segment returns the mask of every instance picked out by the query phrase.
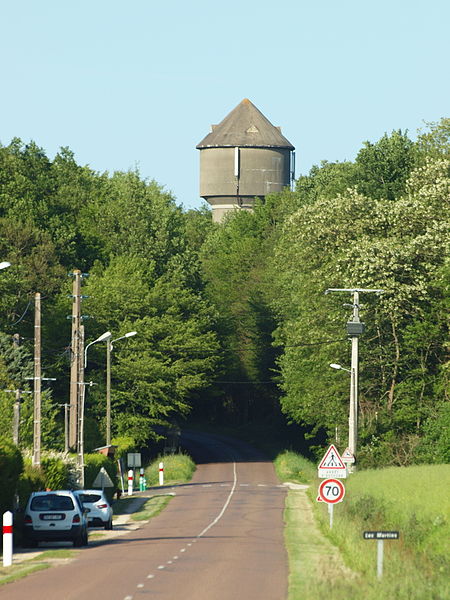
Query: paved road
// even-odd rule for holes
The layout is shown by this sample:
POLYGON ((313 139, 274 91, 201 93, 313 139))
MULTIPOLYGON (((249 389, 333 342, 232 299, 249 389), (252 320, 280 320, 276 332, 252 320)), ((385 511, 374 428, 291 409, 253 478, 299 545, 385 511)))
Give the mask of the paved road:
POLYGON ((183 435, 183 443, 200 463, 192 481, 173 490, 177 494, 162 513, 137 530, 103 544, 83 549, 73 562, 31 575, 24 579, 0 588, 0 598, 12 600, 136 600, 153 597, 164 600, 284 600, 287 595, 287 558, 284 547, 282 517, 286 491, 278 483, 272 465, 246 445, 217 437, 190 433, 183 435))

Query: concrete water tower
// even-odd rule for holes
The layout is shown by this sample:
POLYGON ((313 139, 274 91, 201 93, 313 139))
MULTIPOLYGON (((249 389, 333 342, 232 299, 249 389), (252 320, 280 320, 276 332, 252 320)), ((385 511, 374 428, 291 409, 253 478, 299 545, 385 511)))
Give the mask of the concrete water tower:
POLYGON ((246 98, 217 125, 212 125, 212 131, 196 146, 200 151, 200 194, 212 207, 213 221, 220 222, 228 211, 240 208, 251 209, 256 197, 264 198, 267 194, 279 192, 285 187, 290 185, 294 177, 294 146, 282 135, 279 127, 275 127, 247 98, 246 98))

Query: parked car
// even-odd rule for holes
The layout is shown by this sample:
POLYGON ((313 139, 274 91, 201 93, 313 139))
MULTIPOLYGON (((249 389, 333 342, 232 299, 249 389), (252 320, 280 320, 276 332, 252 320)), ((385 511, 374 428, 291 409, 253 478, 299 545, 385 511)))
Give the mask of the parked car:
POLYGON ((87 516, 88 512, 82 505, 79 499, 73 492, 66 490, 55 491, 35 492, 31 494, 24 512, 24 540, 26 545, 34 547, 41 541, 72 541, 74 546, 88 545, 88 521, 87 516))
POLYGON ((103 491, 92 489, 87 490, 77 490, 74 492, 85 508, 89 509, 88 518, 88 525, 91 527, 103 527, 107 530, 111 530, 113 527, 112 520, 113 514, 113 510, 108 501, 103 491))

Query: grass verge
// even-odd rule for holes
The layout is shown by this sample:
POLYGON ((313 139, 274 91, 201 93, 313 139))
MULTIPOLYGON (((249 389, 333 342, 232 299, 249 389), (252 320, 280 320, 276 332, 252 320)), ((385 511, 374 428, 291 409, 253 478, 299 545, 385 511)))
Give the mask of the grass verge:
POLYGON ((73 558, 77 555, 76 551, 63 549, 61 550, 50 550, 38 553, 40 554, 32 558, 17 565, 15 564, 9 567, 0 567, 0 585, 11 583, 35 572, 49 568, 55 561, 73 558))
POLYGON ((144 504, 140 510, 135 513, 131 517, 133 521, 141 521, 148 520, 160 513, 165 507, 168 503, 172 496, 163 496, 159 495, 151 498, 144 504))
POLYGON ((449 528, 450 500, 442 494, 443 482, 450 479, 450 465, 431 465, 363 471, 355 473, 345 481, 346 493, 344 501, 335 507, 333 530, 329 529, 328 507, 315 501, 319 482, 316 478, 316 466, 294 453, 282 453, 274 463, 281 480, 311 483, 305 505, 300 491, 289 491, 285 513, 286 527, 285 533, 290 565, 289 600, 315 600, 323 596, 330 600, 392 600, 446 600, 450 599, 448 561, 450 532, 449 528), (401 540, 384 542, 384 572, 381 581, 376 578, 377 542, 364 540, 362 533, 367 530, 399 530, 401 540), (354 576, 336 567, 327 547, 317 535, 317 527, 307 519, 312 512, 323 536, 338 549, 354 576))

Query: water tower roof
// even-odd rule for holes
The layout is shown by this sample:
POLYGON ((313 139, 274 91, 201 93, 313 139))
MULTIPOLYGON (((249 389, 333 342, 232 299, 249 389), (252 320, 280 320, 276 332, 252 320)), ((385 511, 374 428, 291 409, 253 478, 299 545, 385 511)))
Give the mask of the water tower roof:
POLYGON ((234 108, 218 125, 213 125, 212 130, 196 147, 199 149, 213 147, 273 147, 295 149, 292 145, 281 133, 280 128, 273 126, 267 118, 254 106, 250 100, 244 99, 241 103, 234 108))

